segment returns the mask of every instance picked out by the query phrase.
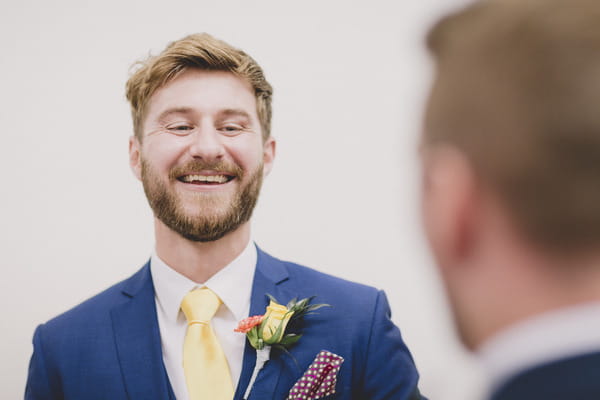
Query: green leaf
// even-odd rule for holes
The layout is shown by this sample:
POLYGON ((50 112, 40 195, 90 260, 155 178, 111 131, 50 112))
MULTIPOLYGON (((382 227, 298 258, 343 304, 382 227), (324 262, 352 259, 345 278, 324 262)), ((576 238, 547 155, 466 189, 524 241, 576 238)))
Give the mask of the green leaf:
POLYGON ((296 308, 301 309, 305 308, 312 300, 315 297, 314 296, 307 298, 303 299, 296 303, 296 308))
POLYGON ((281 351, 290 357, 294 362, 295 363, 299 373, 300 372, 300 367, 296 359, 284 346, 280 345, 273 345, 273 348, 277 349, 281 351))
POLYGON ((311 314, 315 311, 323 307, 329 307, 332 305, 326 304, 310 304, 310 302, 316 297, 314 296, 307 298, 303 299, 296 303, 292 310, 290 311, 294 311, 291 320, 297 320, 307 315, 311 314))
POLYGON ((284 326, 283 319, 279 324, 274 334, 271 330, 271 337, 267 340, 264 342, 270 345, 277 343, 281 340, 281 338, 283 335, 283 324, 284 326))
POLYGON ((247 333, 247 337, 250 343, 253 348, 258 349, 259 344, 258 341, 259 340, 258 333, 255 327, 247 333))
POLYGON ((281 345, 285 347, 290 347, 298 342, 298 340, 303 336, 300 334, 287 334, 289 335, 285 335, 279 343, 281 345))
POLYGON ((296 303, 297 299, 298 298, 294 298, 290 300, 286 306, 287 309, 290 310, 293 308, 296 303))
POLYGON ((269 299, 270 300, 278 304, 280 304, 275 297, 270 294, 267 293, 266 295, 269 299))
POLYGON ((257 334, 259 338, 262 338, 265 327, 267 323, 267 320, 271 317, 266 317, 265 319, 264 317, 261 323, 258 327, 257 330, 257 334))
POLYGON ((251 340, 253 338, 258 338, 258 337, 257 333, 256 328, 252 328, 251 330, 246 333, 247 337, 251 340))

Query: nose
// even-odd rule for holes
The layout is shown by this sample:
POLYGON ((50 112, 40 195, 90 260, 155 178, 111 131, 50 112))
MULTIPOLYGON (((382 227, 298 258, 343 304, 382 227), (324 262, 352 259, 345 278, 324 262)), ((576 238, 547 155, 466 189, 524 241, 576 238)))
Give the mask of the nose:
POLYGON ((207 126, 196 130, 190 137, 189 152, 192 157, 206 161, 210 161, 217 160, 223 157, 225 152, 219 133, 213 126, 207 126))

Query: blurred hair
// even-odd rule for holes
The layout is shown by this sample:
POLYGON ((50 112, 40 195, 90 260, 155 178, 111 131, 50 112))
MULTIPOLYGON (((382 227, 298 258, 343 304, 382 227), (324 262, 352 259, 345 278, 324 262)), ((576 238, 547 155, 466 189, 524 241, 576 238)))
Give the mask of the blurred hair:
POLYGON ((138 67, 126 83, 126 96, 131 106, 134 130, 137 139, 142 140, 142 127, 148 104, 151 97, 157 90, 189 68, 205 70, 230 72, 247 81, 253 88, 257 104, 257 113, 261 124, 263 139, 266 140, 270 135, 272 108, 272 88, 265 78, 262 68, 246 53, 232 46, 205 33, 200 33, 187 36, 171 43, 157 56, 151 56, 145 60, 135 63, 138 67))
POLYGON ((436 61, 437 73, 426 112, 423 145, 449 144, 458 148, 468 157, 482 181, 497 193, 517 224, 531 239, 548 248, 564 251, 592 248, 600 243, 600 0, 489 0, 475 3, 459 12, 441 19, 429 32, 427 44, 436 61))

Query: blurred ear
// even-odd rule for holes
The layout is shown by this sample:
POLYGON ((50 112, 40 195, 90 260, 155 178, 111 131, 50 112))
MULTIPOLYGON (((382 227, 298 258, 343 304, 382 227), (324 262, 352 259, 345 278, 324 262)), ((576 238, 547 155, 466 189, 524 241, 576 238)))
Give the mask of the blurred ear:
POLYGON ((273 137, 269 137, 263 146, 263 152, 264 174, 265 178, 269 174, 272 169, 276 153, 276 141, 273 137))
POLYGON ((134 136, 129 137, 129 160, 130 166, 135 176, 139 180, 141 180, 141 155, 140 151, 141 145, 138 139, 134 136))
POLYGON ((422 157, 423 174, 422 191, 422 208, 425 231, 438 265, 442 271, 464 263, 471 252, 475 243, 476 235, 477 197, 477 180, 469 160, 457 149, 447 146, 436 146, 423 150, 422 157))

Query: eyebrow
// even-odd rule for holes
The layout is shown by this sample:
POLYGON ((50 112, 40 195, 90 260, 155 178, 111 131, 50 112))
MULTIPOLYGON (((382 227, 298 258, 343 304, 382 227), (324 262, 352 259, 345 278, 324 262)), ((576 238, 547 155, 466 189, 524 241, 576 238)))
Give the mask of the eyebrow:
POLYGON ((249 120, 251 120, 252 119, 250 114, 244 110, 240 109, 226 109, 218 112, 218 115, 222 117, 237 117, 235 116, 243 117, 249 120))
POLYGON ((189 107, 173 107, 175 108, 170 108, 164 111, 158 116, 158 121, 162 120, 168 116, 172 114, 188 114, 193 112, 193 109, 189 107))
MULTIPOLYGON (((168 116, 174 114, 189 114, 194 112, 194 109, 190 107, 173 107, 175 108, 170 108, 164 111, 158 116, 158 120, 162 120, 168 116)), ((249 113, 242 109, 226 109, 224 110, 220 110, 217 114, 221 117, 235 117, 237 116, 246 118, 250 120, 252 119, 249 113)))

